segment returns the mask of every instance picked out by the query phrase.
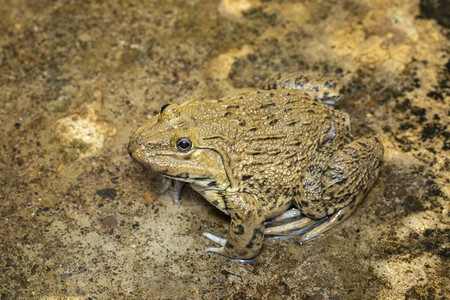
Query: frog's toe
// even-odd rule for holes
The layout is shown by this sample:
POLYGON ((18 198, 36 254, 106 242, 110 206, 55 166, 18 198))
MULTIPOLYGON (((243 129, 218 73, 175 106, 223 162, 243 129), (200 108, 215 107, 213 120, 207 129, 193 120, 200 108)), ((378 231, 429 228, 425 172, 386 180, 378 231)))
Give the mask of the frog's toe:
POLYGON ((168 180, 167 180, 160 192, 160 194, 164 194, 166 192, 172 187, 173 187, 173 192, 174 202, 175 204, 179 204, 181 197, 181 195, 185 182, 184 182, 177 180, 170 179, 168 180))
POLYGON ((347 217, 351 215, 355 208, 354 206, 347 206, 337 212, 331 216, 329 217, 324 218, 325 222, 322 223, 316 227, 304 234, 299 241, 300 243, 308 241, 313 239, 317 237, 321 234, 327 231, 333 227, 343 222, 347 217))
POLYGON ((223 253, 223 247, 217 248, 219 247, 209 247, 205 249, 205 252, 209 252, 216 253, 221 255, 225 255, 223 253))
POLYGON ((292 219, 297 218, 301 216, 301 214, 300 210, 296 208, 293 208, 286 211, 280 215, 269 220, 264 223, 264 225, 267 225, 275 223, 281 222, 292 219))
POLYGON ((181 196, 182 191, 185 184, 184 182, 176 180, 174 180, 173 185, 174 200, 175 204, 178 204, 180 202, 181 196))
MULTIPOLYGON (((223 238, 221 238, 210 233, 206 232, 204 232, 203 235, 204 236, 214 242, 218 244, 223 247, 225 246, 227 240, 223 238)), ((208 248, 207 247, 206 252, 217 252, 212 250, 216 249, 221 249, 219 248, 208 248)))
POLYGON ((290 222, 281 225, 269 227, 265 228, 264 234, 267 235, 277 235, 282 236, 287 235, 295 231, 297 231, 308 227, 316 222, 317 221, 306 217, 303 218, 290 222))
POLYGON ((210 233, 204 232, 203 235, 204 236, 214 242, 220 245, 220 247, 209 247, 205 249, 205 252, 209 252, 218 254, 223 256, 230 257, 230 255, 225 248, 225 247, 227 240, 223 238, 216 236, 210 233))

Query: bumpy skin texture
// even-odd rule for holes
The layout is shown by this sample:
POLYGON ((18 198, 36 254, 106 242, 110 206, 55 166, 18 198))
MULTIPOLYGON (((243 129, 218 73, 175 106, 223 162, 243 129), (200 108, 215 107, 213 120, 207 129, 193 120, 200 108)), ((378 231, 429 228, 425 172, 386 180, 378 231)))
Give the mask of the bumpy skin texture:
POLYGON ((330 107, 342 98, 343 86, 332 78, 316 79, 294 74, 279 74, 263 83, 263 90, 249 90, 217 100, 189 100, 180 105, 172 104, 162 109, 160 113, 144 124, 131 138, 128 150, 132 158, 144 166, 170 178, 187 182, 212 204, 231 217, 230 229, 227 239, 214 240, 222 246, 207 250, 232 258, 247 259, 255 257, 261 250, 265 232, 264 221, 280 215, 294 204, 303 214, 312 220, 330 216, 328 221, 305 235, 305 239, 313 237, 338 224, 350 215, 374 182, 383 159, 383 146, 376 137, 352 140, 349 115, 330 107))

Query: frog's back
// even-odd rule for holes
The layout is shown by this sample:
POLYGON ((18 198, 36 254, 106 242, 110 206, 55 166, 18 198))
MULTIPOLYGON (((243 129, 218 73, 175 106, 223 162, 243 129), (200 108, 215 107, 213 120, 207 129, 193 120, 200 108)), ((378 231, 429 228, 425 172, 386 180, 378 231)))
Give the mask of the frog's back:
POLYGON ((291 190, 298 182, 299 173, 307 164, 321 144, 325 142, 334 126, 332 119, 336 117, 336 111, 317 100, 288 90, 281 89, 270 91, 258 91, 250 90, 217 100, 192 101, 186 108, 197 133, 199 147, 210 148, 215 150, 221 154, 227 169, 231 172, 236 180, 235 185, 240 185, 240 189, 260 191, 264 187, 271 189, 282 186, 285 190, 291 190))
POLYGON ((308 138, 308 134, 320 131, 328 120, 334 117, 334 110, 316 99, 307 97, 292 91, 282 89, 273 91, 257 90, 250 90, 217 100, 200 100, 188 102, 185 109, 191 119, 193 126, 200 130, 200 137, 219 135, 223 138, 234 140, 252 140, 258 136, 267 136, 267 139, 257 139, 262 140, 278 139, 282 134, 284 139, 298 138, 300 133, 302 139, 308 138))

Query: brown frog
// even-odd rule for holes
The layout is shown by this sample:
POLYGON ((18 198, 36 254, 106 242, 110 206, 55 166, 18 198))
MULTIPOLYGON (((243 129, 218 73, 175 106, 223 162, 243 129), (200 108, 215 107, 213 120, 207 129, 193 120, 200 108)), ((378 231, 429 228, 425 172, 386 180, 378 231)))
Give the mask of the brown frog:
POLYGON ((147 121, 131 138, 128 148, 131 157, 145 167, 153 170, 166 177, 189 183, 191 187, 216 207, 232 218, 227 239, 220 238, 208 233, 203 234, 221 247, 205 249, 231 258, 251 259, 260 253, 265 235, 285 235, 302 228, 308 229, 300 240, 305 241, 326 231, 340 223, 352 213, 376 180, 383 157, 383 146, 376 137, 353 139, 351 132, 349 115, 332 107, 343 98, 344 87, 332 78, 311 78, 307 76, 280 73, 266 81, 259 90, 248 90, 217 100, 189 100, 180 105, 172 104, 163 106, 159 114, 147 121), (272 219, 280 224, 265 228, 266 221, 272 219), (318 220, 323 220, 318 226, 308 230, 318 220), (299 209, 288 210, 292 205, 299 209))

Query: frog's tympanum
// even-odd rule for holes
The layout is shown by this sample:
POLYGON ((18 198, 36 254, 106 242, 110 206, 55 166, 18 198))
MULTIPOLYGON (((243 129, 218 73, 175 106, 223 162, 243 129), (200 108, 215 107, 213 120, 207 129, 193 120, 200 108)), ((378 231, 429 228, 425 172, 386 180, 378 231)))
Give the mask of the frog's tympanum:
POLYGON ((189 100, 180 105, 172 104, 163 106, 159 114, 147 121, 131 138, 128 150, 131 157, 143 166, 171 179, 186 182, 212 204, 231 218, 228 236, 224 239, 208 233, 203 234, 221 247, 205 249, 231 258, 251 259, 260 253, 265 235, 287 235, 299 229, 307 227, 301 240, 305 241, 326 231, 340 223, 352 213, 376 180, 383 157, 383 146, 376 137, 353 139, 351 132, 349 115, 332 107, 343 98, 344 86, 332 78, 314 78, 293 74, 279 74, 264 83, 260 89, 248 90, 217 100, 189 100), (319 220, 323 221, 315 227, 311 225, 319 220), (292 205, 298 209, 289 210, 292 205))

